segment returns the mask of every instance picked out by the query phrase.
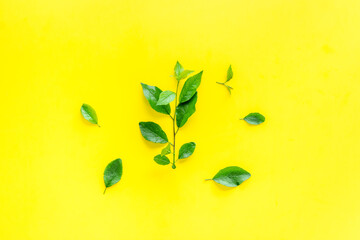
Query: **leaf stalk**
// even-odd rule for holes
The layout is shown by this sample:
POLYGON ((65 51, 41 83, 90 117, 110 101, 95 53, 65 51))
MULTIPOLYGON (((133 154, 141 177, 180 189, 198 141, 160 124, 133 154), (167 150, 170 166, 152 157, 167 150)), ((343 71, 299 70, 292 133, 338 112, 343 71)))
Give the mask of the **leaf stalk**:
POLYGON ((175 96, 175 103, 174 114, 172 118, 173 122, 173 153, 173 157, 172 168, 175 169, 176 167, 175 163, 176 161, 175 157, 176 145, 176 135, 179 129, 178 127, 176 131, 175 132, 176 125, 175 127, 176 121, 176 109, 177 105, 178 93, 179 85, 180 81, 177 81, 177 84, 175 96))

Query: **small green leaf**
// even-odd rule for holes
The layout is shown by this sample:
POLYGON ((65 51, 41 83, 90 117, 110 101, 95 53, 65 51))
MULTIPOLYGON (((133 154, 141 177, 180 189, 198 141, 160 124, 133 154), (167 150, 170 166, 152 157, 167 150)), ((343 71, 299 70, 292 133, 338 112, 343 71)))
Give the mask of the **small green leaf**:
POLYGON ((184 69, 180 63, 178 62, 177 62, 174 69, 175 77, 177 81, 179 81, 186 78, 189 75, 195 71, 189 70, 184 70, 184 69))
POLYGON ((184 70, 184 69, 181 64, 177 61, 175 67, 174 66, 174 71, 176 79, 177 79, 184 70))
POLYGON ((170 143, 163 149, 162 150, 161 155, 163 156, 171 153, 171 147, 170 143))
POLYGON ((184 79, 190 75, 190 74, 194 72, 195 71, 189 70, 185 70, 176 78, 178 81, 184 79))
POLYGON ((171 162, 170 161, 164 154, 163 157, 160 153, 158 156, 157 154, 154 158, 154 161, 160 165, 167 165, 171 162))
POLYGON ((83 104, 81 107, 81 113, 84 118, 88 121, 93 124, 97 124, 100 127, 98 124, 98 120, 96 112, 91 106, 87 104, 83 104))
POLYGON ((179 151, 179 155, 178 159, 183 159, 188 157, 192 155, 195 149, 196 145, 194 142, 188 142, 190 143, 183 144, 180 149, 179 151))
POLYGON ((201 72, 187 79, 184 85, 180 94, 179 101, 179 103, 183 103, 191 99, 194 94, 195 94, 197 89, 199 86, 200 85, 203 72, 202 70, 201 72))
POLYGON ((242 119, 240 120, 244 120, 248 123, 254 125, 258 125, 264 122, 265 121, 265 117, 261 114, 259 113, 251 113, 249 114, 245 117, 242 119))
POLYGON ((225 83, 229 81, 233 78, 233 73, 231 65, 230 65, 227 71, 227 81, 226 79, 225 83))
POLYGON ((233 88, 225 84, 224 84, 231 95, 231 91, 233 88))
POLYGON ((197 91, 190 100, 186 102, 182 103, 177 106, 175 114, 176 114, 176 123, 179 128, 183 126, 187 121, 188 119, 196 110, 195 106, 197 101, 197 91))
POLYGON ((170 106, 169 104, 165 105, 157 105, 159 98, 160 94, 162 93, 161 89, 157 88, 156 86, 152 86, 142 83, 141 83, 143 90, 144 95, 148 101, 151 107, 156 111, 160 113, 166 114, 170 114, 171 111, 170 106))
POLYGON ((235 166, 230 166, 232 167, 227 167, 219 171, 211 180, 213 180, 218 183, 228 187, 235 187, 239 185, 246 180, 250 178, 251 174, 245 170, 239 167, 235 166))
POLYGON ((118 182, 119 182, 122 176, 123 168, 121 159, 117 159, 109 163, 105 169, 104 174, 104 178, 105 187, 104 195, 107 188, 112 186, 118 182))
POLYGON ((225 84, 226 82, 230 81, 233 77, 233 73, 231 65, 230 65, 227 71, 227 78, 225 82, 217 82, 218 84, 223 85, 226 87, 230 94, 231 94, 231 91, 233 88, 225 84))
POLYGON ((167 105, 175 99, 176 95, 174 92, 170 91, 166 90, 168 91, 164 91, 160 93, 158 103, 157 101, 157 105, 167 105))
POLYGON ((167 143, 168 141, 167 135, 166 134, 159 125, 153 122, 140 122, 139 125, 142 136, 147 140, 156 143, 167 143))

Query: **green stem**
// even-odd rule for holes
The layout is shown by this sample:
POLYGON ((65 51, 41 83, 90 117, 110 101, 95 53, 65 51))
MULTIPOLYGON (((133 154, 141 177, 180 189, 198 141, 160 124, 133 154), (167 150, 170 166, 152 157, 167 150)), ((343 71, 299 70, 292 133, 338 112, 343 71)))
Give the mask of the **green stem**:
POLYGON ((178 90, 180 81, 177 81, 176 93, 175 98, 175 107, 174 116, 172 117, 173 121, 173 161, 172 168, 174 169, 176 168, 175 161, 175 150, 176 134, 178 130, 179 130, 178 128, 177 131, 176 130, 175 132, 176 116, 177 99, 178 94, 178 90))
POLYGON ((106 193, 107 187, 106 187, 103 193, 104 195, 106 193))

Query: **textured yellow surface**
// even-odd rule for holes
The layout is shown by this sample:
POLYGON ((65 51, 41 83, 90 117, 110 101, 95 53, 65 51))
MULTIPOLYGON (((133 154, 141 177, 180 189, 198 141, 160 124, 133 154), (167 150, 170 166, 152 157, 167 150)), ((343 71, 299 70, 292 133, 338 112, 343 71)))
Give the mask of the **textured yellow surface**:
POLYGON ((0 239, 99 240, 109 239, 140 240, 216 239, 277 240, 347 240, 360 239, 360 148, 359 143, 360 67, 360 0, 260 0, 184 1, 162 0, 147 1, 133 0, 36 0, 30 1, 0 0, 0 58, 1 104, 0 133, 0 239), (204 72, 196 112, 178 135, 178 142, 196 141, 198 147, 192 157, 179 163, 176 170, 156 165, 152 157, 159 153, 162 146, 145 142, 138 128, 138 121, 156 121, 170 134, 171 122, 169 118, 152 110, 143 96, 140 82, 171 90, 175 90, 175 81, 170 76, 177 59, 187 68, 204 72), (252 173, 252 177, 239 187, 229 190, 203 179, 212 177, 220 168, 236 164, 252 173), (116 158, 123 158, 124 172, 122 180, 103 195, 102 173, 107 163, 116 158), (80 105, 85 102, 93 106, 97 111, 101 128, 89 124, 80 116, 80 105), (237 119, 255 110, 266 115, 266 122, 259 126, 251 126, 237 119), (229 63, 233 64, 234 78, 229 84, 235 88, 231 97, 224 87, 214 82, 224 80, 229 63))

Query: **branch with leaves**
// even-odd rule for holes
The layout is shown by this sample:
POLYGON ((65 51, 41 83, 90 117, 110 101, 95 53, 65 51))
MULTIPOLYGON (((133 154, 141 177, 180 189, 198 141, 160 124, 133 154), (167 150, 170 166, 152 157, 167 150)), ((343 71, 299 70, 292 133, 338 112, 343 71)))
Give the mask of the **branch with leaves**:
POLYGON ((233 77, 233 73, 231 65, 230 65, 227 71, 227 78, 225 82, 215 82, 226 87, 230 94, 231 94, 231 91, 233 88, 225 83, 229 82, 233 77))
MULTIPOLYGON (((177 82, 175 92, 169 91, 163 91, 155 86, 146 85, 142 83, 143 92, 151 107, 157 112, 168 115, 172 122, 172 133, 173 139, 172 143, 159 125, 153 122, 140 122, 139 125, 142 136, 147 140, 155 143, 164 144, 168 144, 162 149, 161 154, 156 155, 153 160, 160 165, 166 165, 170 164, 170 159, 166 156, 172 153, 172 168, 175 169, 177 160, 186 158, 191 156, 195 150, 196 144, 193 142, 183 144, 179 150, 178 156, 176 159, 176 136, 180 128, 184 126, 185 124, 195 111, 195 107, 197 100, 197 89, 201 83, 202 71, 195 75, 188 78, 184 84, 179 95, 179 86, 181 81, 189 76, 194 71, 184 69, 178 61, 174 70, 174 76, 177 82), (171 110, 170 103, 174 102, 174 107, 175 111, 171 115, 171 110)), ((231 166, 220 170, 213 178, 205 180, 212 180, 219 184, 229 187, 236 187, 245 181, 250 178, 251 174, 242 168, 235 166, 231 166)), ((108 164, 104 172, 105 194, 107 188, 112 186, 121 180, 123 170, 122 159, 116 159, 108 164)), ((96 112, 89 104, 83 104, 80 110, 84 118, 91 123, 99 126, 96 112)), ((257 125, 261 124, 265 121, 265 117, 261 113, 253 112, 241 119, 252 125, 257 125)), ((232 88, 224 84, 233 78, 233 73, 230 65, 227 74, 227 81, 219 84, 226 86, 230 93, 232 88)))
POLYGON ((185 70, 179 62, 177 62, 174 69, 174 77, 176 80, 176 88, 175 92, 169 91, 163 91, 157 87, 141 83, 145 97, 153 109, 158 112, 169 116, 172 122, 172 141, 168 139, 167 135, 159 125, 153 122, 140 122, 139 125, 142 136, 148 141, 161 144, 167 144, 165 148, 162 149, 161 154, 156 155, 153 160, 160 165, 166 165, 170 164, 170 159, 166 156, 172 153, 172 168, 176 169, 176 161, 191 156, 195 150, 196 144, 193 142, 186 143, 182 145, 176 159, 176 136, 178 133, 180 128, 184 126, 188 119, 193 115, 196 110, 195 106, 197 101, 197 90, 201 82, 202 75, 202 71, 188 78, 185 82, 179 95, 179 88, 181 80, 185 79, 195 71, 189 70, 185 70), (170 103, 174 102, 174 108, 176 110, 171 113, 170 103))

